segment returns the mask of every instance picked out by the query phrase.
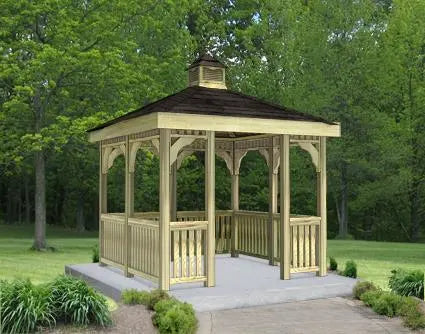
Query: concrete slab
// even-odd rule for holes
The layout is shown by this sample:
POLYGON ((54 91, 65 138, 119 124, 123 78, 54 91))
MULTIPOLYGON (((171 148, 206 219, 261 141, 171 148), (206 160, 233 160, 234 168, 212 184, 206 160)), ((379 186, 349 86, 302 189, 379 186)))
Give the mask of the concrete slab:
MULTIPOLYGON (((211 311, 283 303, 295 301, 344 296, 350 296, 356 280, 332 274, 325 277, 318 277, 313 273, 305 273, 293 274, 291 280, 284 281, 279 279, 279 267, 268 265, 267 261, 245 256, 233 258, 227 255, 217 255, 216 260, 216 286, 212 288, 204 288, 202 283, 192 283, 173 285, 170 292, 174 296, 179 299, 191 303, 197 311, 211 311)), ((155 288, 154 284, 138 277, 130 278, 125 278, 120 270, 110 267, 102 267, 97 264, 66 265, 66 273, 86 280, 105 294, 117 300, 123 290, 132 288, 142 290, 150 290, 155 288)))

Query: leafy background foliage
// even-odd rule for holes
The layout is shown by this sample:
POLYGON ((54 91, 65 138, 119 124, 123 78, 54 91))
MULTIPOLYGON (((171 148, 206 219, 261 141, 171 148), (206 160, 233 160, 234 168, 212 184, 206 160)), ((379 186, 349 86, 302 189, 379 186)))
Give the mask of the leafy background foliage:
MULTIPOLYGON (((87 142, 86 130, 100 123, 184 88, 186 84, 185 68, 201 50, 210 50, 227 64, 228 86, 232 89, 341 122, 343 137, 328 142, 329 194, 329 235, 365 239, 418 241, 424 238, 425 112, 424 50, 425 4, 421 0, 299 1, 262 0, 256 1, 201 0, 189 1, 65 1, 45 0, 34 2, 5 0, 0 3, 0 129, 0 220, 10 224, 35 221, 35 198, 39 198, 40 188, 35 187, 36 170, 46 175, 46 223, 95 230, 97 226, 98 148, 87 142), (45 169, 35 163, 34 156, 41 152, 45 160, 45 169)), ((315 214, 315 171, 306 153, 294 149, 291 153, 291 172, 292 212, 306 214, 315 214)), ((267 169, 261 156, 253 152, 246 156, 241 167, 241 209, 267 210, 267 169)), ((196 154, 185 161, 178 174, 178 209, 203 209, 204 170, 202 154, 196 154)), ((142 211, 158 210, 158 158, 149 153, 139 152, 137 158, 135 208, 142 211)), ((123 210, 123 160, 117 159, 108 176, 109 210, 123 210)), ((223 162, 217 157, 217 208, 226 209, 230 204, 230 178, 223 162)))

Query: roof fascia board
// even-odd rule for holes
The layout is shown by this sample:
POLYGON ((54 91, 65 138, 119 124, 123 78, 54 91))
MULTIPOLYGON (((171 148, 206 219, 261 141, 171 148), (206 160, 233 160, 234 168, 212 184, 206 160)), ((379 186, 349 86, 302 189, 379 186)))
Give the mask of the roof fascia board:
POLYGON ((334 137, 341 137, 340 123, 328 124, 320 122, 299 121, 275 119, 269 119, 245 117, 222 116, 189 114, 164 112, 158 112, 158 127, 172 129, 197 130, 217 131, 228 132, 254 133, 275 134, 304 135, 334 137))
POLYGON ((89 142, 96 142, 120 136, 128 135, 144 131, 146 131, 158 128, 158 112, 149 114, 133 118, 119 122, 98 130, 89 133, 89 142))

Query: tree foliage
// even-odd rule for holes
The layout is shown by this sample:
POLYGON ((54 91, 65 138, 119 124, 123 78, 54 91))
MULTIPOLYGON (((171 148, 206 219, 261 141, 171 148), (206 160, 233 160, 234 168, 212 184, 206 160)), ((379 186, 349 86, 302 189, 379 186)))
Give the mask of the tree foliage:
MULTIPOLYGON (((226 76, 230 88, 342 123, 342 138, 329 141, 328 180, 329 235, 384 240, 419 240, 424 235, 425 97, 424 65, 425 35, 425 4, 421 0, 299 1, 230 1, 226 0, 192 1, 62 1, 46 0, 34 2, 4 0, 0 5, 0 196, 0 218, 9 223, 26 220, 91 229, 97 226, 98 153, 96 147, 88 143, 85 132, 88 128, 183 88, 186 84, 185 68, 200 50, 210 50, 228 64, 226 76), (46 217, 42 213, 43 188, 46 192, 46 217)), ((260 154, 251 153, 244 158, 241 168, 241 209, 268 210, 267 168, 260 154)), ((315 171, 306 153, 294 149, 291 153, 292 201, 291 206, 294 213, 315 214, 315 171)), ((178 209, 194 210, 203 208, 204 170, 202 153, 186 158, 178 174, 178 209)), ((158 157, 141 151, 137 155, 135 209, 142 211, 158 210, 158 157)), ((123 161, 117 159, 108 176, 109 210, 123 210, 124 186, 123 161)), ((223 162, 217 157, 217 208, 230 207, 230 178, 223 162)))

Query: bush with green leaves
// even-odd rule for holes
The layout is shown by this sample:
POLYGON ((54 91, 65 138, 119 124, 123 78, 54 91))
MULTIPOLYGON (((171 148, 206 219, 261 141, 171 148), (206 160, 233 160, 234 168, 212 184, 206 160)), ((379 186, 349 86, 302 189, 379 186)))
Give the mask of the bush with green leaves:
POLYGON ((361 299, 361 296, 365 293, 371 291, 375 291, 379 289, 371 282, 367 281, 360 281, 358 282, 357 282, 353 289, 353 296, 358 299, 361 299))
POLYGON ((148 305, 150 301, 150 293, 147 291, 141 291, 134 289, 123 290, 121 297, 122 301, 124 304, 135 305, 137 304, 148 305))
POLYGON ((415 329, 425 328, 425 315, 421 310, 420 305, 420 301, 411 297, 401 296, 394 293, 380 290, 370 290, 361 294, 360 298, 365 304, 371 307, 377 313, 391 317, 396 316, 401 316, 405 325, 410 328, 415 329))
POLYGON ((98 263, 99 261, 99 247, 97 243, 94 247, 93 245, 92 252, 92 262, 94 263, 98 263))
POLYGON ((121 298, 124 304, 132 304, 130 305, 141 304, 147 306, 148 309, 153 310, 156 303, 162 300, 170 299, 168 293, 162 290, 156 289, 149 292, 147 291, 139 291, 135 289, 130 289, 128 290, 124 290, 122 294, 121 298))
POLYGON ((333 271, 337 271, 338 267, 338 264, 334 257, 330 257, 330 270, 333 271))
POLYGON ((352 260, 350 260, 346 262, 345 267, 342 273, 343 276, 354 278, 357 278, 357 264, 352 260))
POLYGON ((163 299, 157 302, 154 307, 155 313, 153 320, 154 325, 157 326, 161 334, 191 334, 196 332, 197 326, 197 321, 193 307, 189 304, 180 302, 172 297, 168 299, 163 299))
POLYGON ((389 286, 392 291, 397 294, 404 296, 414 296, 423 299, 424 297, 424 271, 418 270, 406 271, 402 269, 395 269, 391 271, 391 275, 389 278, 389 286))
POLYGON ((111 320, 110 315, 105 297, 98 293, 85 282, 81 280, 67 276, 58 276, 50 285, 51 295, 51 299, 55 313, 56 319, 60 319, 66 323, 70 323, 80 325, 97 324, 103 326, 111 325, 111 320))
POLYGON ((28 280, 0 281, 1 300, 0 305, 0 333, 27 333, 32 332, 41 327, 50 327, 55 325, 54 311, 52 306, 49 288, 43 285, 35 286, 28 280))

